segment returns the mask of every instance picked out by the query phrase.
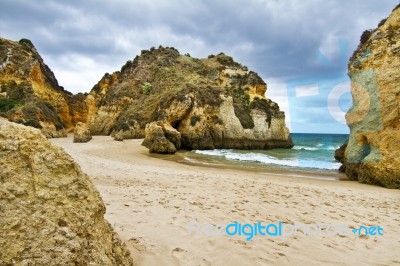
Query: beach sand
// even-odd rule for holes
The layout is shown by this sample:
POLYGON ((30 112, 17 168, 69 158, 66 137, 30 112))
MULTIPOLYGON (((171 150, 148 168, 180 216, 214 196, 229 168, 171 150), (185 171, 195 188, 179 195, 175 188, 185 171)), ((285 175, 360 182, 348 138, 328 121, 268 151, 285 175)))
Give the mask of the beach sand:
POLYGON ((391 265, 400 264, 400 191, 346 181, 332 181, 291 177, 281 173, 270 173, 195 166, 149 156, 147 149, 140 145, 143 140, 128 140, 118 142, 107 136, 96 136, 88 143, 73 143, 70 135, 68 138, 51 139, 53 143, 64 148, 90 177, 99 191, 107 207, 105 216, 128 246, 136 265, 391 265), (220 232, 216 229, 219 224, 227 225, 236 221, 242 223, 292 223, 333 225, 346 224, 350 228, 358 228, 362 225, 369 226, 382 226, 383 236, 368 236, 351 234, 347 236, 327 235, 335 231, 332 226, 323 236, 311 229, 314 236, 306 235, 299 229, 294 236, 256 236, 249 242, 245 236, 209 235, 220 232))

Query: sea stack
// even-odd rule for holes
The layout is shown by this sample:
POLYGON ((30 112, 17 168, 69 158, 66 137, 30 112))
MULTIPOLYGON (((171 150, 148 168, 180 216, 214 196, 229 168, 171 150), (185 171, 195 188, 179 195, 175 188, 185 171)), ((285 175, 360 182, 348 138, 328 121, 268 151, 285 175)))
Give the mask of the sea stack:
POLYGON ((400 66, 400 4, 393 11, 388 18, 381 21, 375 30, 367 30, 362 34, 360 43, 350 60, 348 65, 349 75, 351 79, 351 91, 353 99, 353 105, 345 117, 350 128, 350 135, 344 158, 345 171, 349 178, 364 183, 374 184, 392 188, 400 189, 400 66))
POLYGON ((161 47, 142 51, 141 55, 128 62, 118 71, 104 76, 89 94, 95 101, 94 112, 88 118, 89 127, 93 135, 112 135, 118 140, 125 138, 146 138, 145 144, 152 152, 173 153, 176 148, 172 148, 171 143, 167 143, 164 134, 155 134, 156 126, 146 129, 146 125, 153 122, 167 128, 171 128, 180 133, 180 147, 184 149, 211 149, 220 148, 253 149, 288 148, 294 146, 285 123, 285 114, 275 102, 265 96, 267 85, 258 74, 235 62, 232 57, 222 53, 203 59, 196 59, 187 54, 182 56, 175 48, 161 47), (158 148, 154 146, 156 136, 161 136, 159 143, 165 143, 158 148))

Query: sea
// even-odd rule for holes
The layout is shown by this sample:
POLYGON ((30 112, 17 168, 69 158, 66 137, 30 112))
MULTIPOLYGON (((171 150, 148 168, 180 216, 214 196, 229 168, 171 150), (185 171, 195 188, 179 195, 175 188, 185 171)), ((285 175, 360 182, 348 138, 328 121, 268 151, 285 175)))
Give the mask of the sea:
POLYGON ((196 164, 200 164, 213 167, 224 166, 232 166, 261 171, 275 171, 300 174, 316 173, 329 179, 340 179, 341 177, 338 171, 341 164, 334 159, 334 151, 338 148, 348 139, 349 134, 321 134, 299 133, 292 133, 291 136, 295 146, 291 149, 252 150, 221 149, 209 150, 197 150, 185 152, 181 154, 184 162, 196 164))

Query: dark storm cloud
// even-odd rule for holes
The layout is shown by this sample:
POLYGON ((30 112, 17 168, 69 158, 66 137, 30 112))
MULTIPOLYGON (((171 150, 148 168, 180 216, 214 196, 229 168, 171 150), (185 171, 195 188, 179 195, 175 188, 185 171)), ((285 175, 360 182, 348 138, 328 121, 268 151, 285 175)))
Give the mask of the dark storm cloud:
POLYGON ((28 36, 45 49, 44 53, 57 54, 63 51, 73 51, 86 54, 104 54, 121 50, 124 41, 134 43, 125 47, 144 45, 143 49, 150 45, 169 43, 181 46, 185 50, 193 47, 193 51, 184 51, 200 56, 206 56, 208 52, 218 52, 223 51, 231 54, 240 61, 260 71, 264 75, 274 77, 285 77, 320 72, 327 69, 315 62, 317 52, 325 48, 328 54, 334 53, 336 43, 340 38, 348 40, 350 49, 354 49, 358 41, 358 37, 364 28, 375 26, 380 19, 386 16, 394 5, 389 1, 344 1, 339 4, 335 1, 221 1, 64 1, 3 1, 1 11, 1 33, 17 37, 28 36), (189 43, 183 44, 173 37, 179 38, 186 37, 186 41, 195 40, 201 43, 200 47, 194 47, 189 43))
MULTIPOLYGON (((289 79, 305 77, 317 78, 323 75, 334 73, 345 73, 349 56, 358 44, 361 33, 366 29, 375 28, 379 21, 388 16, 396 4, 389 0, 376 1, 372 0, 343 1, 329 0, 288 0, 284 1, 272 0, 212 0, 196 1, 192 0, 148 1, 119 0, 109 1, 104 0, 68 1, 45 0, 41 1, 11 0, 2 0, 0 6, 0 36, 15 40, 22 38, 30 38, 46 61, 54 71, 61 84, 73 92, 88 90, 97 82, 104 73, 117 70, 129 59, 140 53, 140 50, 160 45, 177 47, 181 53, 189 53, 195 57, 202 57, 221 52, 231 55, 236 60, 257 72, 268 82, 273 80, 280 84, 279 88, 268 87, 272 96, 285 97, 285 82, 289 79), (346 44, 340 48, 339 41, 346 44)), ((326 96, 312 98, 312 107, 323 106, 326 102, 326 96)))

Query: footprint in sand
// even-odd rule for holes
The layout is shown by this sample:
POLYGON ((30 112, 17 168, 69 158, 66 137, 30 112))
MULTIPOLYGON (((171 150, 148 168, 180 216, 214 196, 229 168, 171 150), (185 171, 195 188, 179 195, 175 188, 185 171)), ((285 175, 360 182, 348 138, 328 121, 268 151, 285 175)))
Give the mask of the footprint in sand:
POLYGON ((181 248, 178 247, 172 250, 172 255, 176 257, 179 261, 184 262, 188 262, 193 261, 194 257, 193 254, 192 254, 185 250, 181 248))
POLYGON ((144 246, 141 242, 140 244, 140 239, 136 238, 132 238, 127 241, 127 245, 130 246, 134 247, 135 249, 141 252, 146 250, 145 244, 144 246))

